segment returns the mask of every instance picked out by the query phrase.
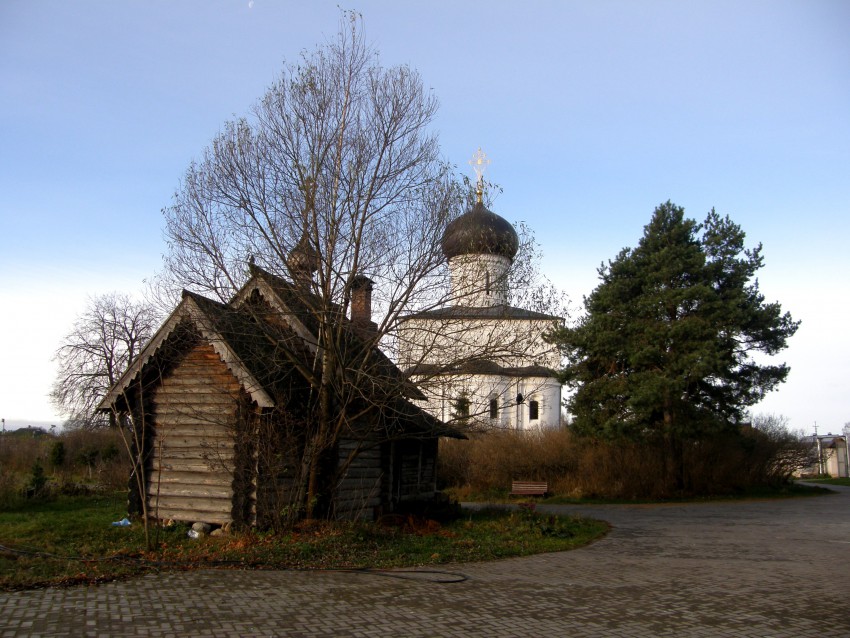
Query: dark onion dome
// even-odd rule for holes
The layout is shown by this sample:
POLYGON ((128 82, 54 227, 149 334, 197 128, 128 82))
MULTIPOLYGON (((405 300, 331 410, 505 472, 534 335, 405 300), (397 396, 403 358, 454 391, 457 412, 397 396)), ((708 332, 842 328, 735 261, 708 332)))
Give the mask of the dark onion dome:
POLYGON ((500 255, 512 260, 518 250, 518 236, 512 225, 502 217, 490 211, 479 201, 473 208, 450 223, 444 232, 441 244, 444 255, 448 258, 466 254, 489 254, 500 255))

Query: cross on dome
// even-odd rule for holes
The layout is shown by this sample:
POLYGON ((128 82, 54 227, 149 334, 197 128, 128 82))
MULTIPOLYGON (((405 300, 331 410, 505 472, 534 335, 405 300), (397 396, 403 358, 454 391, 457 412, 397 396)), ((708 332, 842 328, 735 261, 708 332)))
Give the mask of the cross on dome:
POLYGON ((491 161, 482 150, 479 146, 477 152, 473 156, 469 163, 472 166, 477 178, 476 194, 478 203, 482 203, 483 197, 483 176, 487 167, 491 162, 491 161))

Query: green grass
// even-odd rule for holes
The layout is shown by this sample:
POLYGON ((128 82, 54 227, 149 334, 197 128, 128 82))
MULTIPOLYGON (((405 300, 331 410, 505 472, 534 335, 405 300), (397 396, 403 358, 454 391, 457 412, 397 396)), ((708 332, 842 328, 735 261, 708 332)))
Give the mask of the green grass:
POLYGON ((807 479, 803 479, 807 482, 841 486, 850 486, 850 478, 825 478, 807 479))
POLYGON ((517 511, 487 510, 468 514, 446 525, 409 518, 399 518, 391 524, 315 523, 285 534, 250 532, 193 540, 187 538, 187 526, 160 529, 157 550, 146 552, 142 525, 135 521, 131 527, 113 527, 110 522, 122 519, 126 503, 124 494, 105 497, 62 498, 50 503, 28 504, 15 511, 0 512, 0 544, 9 549, 0 549, 0 590, 99 582, 149 572, 203 567, 276 569, 346 569, 410 567, 485 560, 572 549, 586 544, 604 535, 609 527, 604 522, 581 518, 540 515, 525 507, 517 511))

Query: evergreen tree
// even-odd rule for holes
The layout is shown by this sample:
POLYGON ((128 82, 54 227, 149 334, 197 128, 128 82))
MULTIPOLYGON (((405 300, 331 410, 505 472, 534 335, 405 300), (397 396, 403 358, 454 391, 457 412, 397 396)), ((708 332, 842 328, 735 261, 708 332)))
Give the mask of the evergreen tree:
POLYGON ((745 418, 746 410, 785 379, 790 369, 784 364, 770 365, 753 359, 754 354, 774 355, 782 350, 799 325, 776 303, 766 303, 754 275, 762 267, 761 244, 752 250, 744 249, 744 232, 727 217, 722 218, 712 210, 702 224, 684 217, 684 209, 668 202, 657 207, 636 248, 622 250, 616 258, 598 269, 601 282, 585 301, 586 315, 575 325, 554 334, 568 361, 562 380, 576 390, 568 404, 579 432, 610 438, 623 437, 660 444, 668 456, 672 475, 681 477, 682 442, 730 431, 745 418))

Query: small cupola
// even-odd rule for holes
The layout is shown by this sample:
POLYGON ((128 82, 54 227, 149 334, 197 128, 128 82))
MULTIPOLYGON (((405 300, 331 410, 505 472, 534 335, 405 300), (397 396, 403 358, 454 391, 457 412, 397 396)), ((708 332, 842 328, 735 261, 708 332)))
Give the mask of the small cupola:
POLYGON ((294 283, 305 288, 309 288, 312 283, 314 273, 318 270, 319 264, 319 255, 313 248, 306 232, 304 232, 300 240, 288 255, 286 262, 294 283))
POLYGON ((320 258, 311 241, 310 230, 313 226, 312 220, 315 216, 316 181, 310 176, 304 178, 302 185, 298 188, 304 193, 304 207, 302 213, 302 233, 300 239, 287 256, 286 263, 294 283, 305 288, 309 288, 313 281, 313 275, 320 267, 320 258))

